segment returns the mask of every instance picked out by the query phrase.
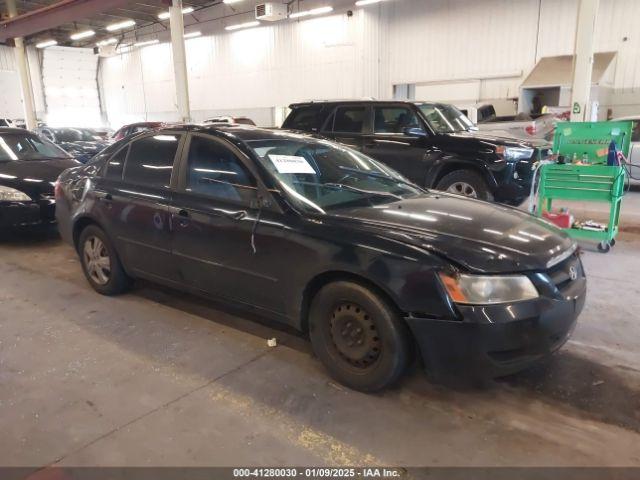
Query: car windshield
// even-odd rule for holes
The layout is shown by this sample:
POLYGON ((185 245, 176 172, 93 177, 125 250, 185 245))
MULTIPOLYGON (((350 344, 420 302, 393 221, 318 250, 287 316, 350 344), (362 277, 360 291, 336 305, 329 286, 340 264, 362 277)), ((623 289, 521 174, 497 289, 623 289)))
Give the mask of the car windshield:
POLYGON ((285 193, 293 202, 307 210, 323 213, 329 210, 361 205, 373 205, 422 194, 423 190, 409 182, 399 174, 370 158, 354 150, 325 141, 291 135, 287 138, 277 139, 251 140, 246 142, 258 156, 261 162, 275 177, 285 193))
POLYGON ((55 158, 71 158, 68 153, 47 140, 32 134, 24 134, 4 133, 0 135, 0 161, 13 161, 36 160, 55 158))
POLYGON ((58 141, 65 142, 88 141, 95 141, 100 140, 100 137, 89 129, 75 128, 67 128, 55 130, 55 134, 58 141))
POLYGON ((455 107, 451 105, 431 104, 418 104, 420 110, 433 130, 438 133, 452 133, 456 132, 467 131, 475 125, 459 110, 455 107))

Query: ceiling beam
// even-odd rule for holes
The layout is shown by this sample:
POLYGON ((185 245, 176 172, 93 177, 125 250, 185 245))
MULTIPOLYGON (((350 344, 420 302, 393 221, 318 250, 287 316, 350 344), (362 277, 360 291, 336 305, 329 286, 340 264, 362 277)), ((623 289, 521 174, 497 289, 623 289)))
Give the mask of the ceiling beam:
POLYGON ((130 4, 131 0, 62 0, 51 5, 27 12, 0 23, 0 42, 11 38, 28 36, 45 30, 54 28, 63 24, 88 18, 97 14, 122 7, 130 4))

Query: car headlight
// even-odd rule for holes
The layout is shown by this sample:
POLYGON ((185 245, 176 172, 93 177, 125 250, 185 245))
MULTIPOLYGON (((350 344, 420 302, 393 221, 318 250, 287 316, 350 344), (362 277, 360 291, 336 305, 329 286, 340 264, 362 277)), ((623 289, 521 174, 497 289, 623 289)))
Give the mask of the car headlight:
POLYGON ((527 160, 531 158, 533 154, 534 150, 532 148, 520 147, 504 147, 500 146, 496 148, 496 153, 501 156, 507 161, 514 161, 527 160))
POLYGON ((524 275, 506 275, 502 276, 492 275, 473 275, 465 274, 451 275, 441 272, 440 277, 450 297, 455 303, 464 304, 484 305, 504 303, 533 299, 539 296, 538 292, 529 278, 524 275))
POLYGON ((18 190, 8 187, 4 186, 0 186, 0 201, 6 201, 4 202, 10 201, 12 202, 31 201, 31 198, 26 194, 18 190))

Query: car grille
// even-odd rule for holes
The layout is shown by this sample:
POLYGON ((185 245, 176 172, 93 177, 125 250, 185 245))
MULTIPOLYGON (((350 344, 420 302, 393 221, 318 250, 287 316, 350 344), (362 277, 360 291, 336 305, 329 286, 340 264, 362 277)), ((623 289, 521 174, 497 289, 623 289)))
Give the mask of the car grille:
POLYGON ((584 272, 579 257, 577 253, 574 253, 563 261, 553 267, 546 272, 549 277, 558 290, 562 291, 570 285, 572 281, 576 280, 584 276, 584 272))

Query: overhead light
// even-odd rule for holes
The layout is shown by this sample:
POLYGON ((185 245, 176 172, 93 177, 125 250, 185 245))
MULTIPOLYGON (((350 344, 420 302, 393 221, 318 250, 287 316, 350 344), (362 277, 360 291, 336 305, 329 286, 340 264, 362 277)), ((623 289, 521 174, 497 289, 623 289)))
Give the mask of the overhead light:
POLYGON ((158 39, 154 39, 152 40, 145 41, 134 43, 133 46, 137 47, 141 47, 151 45, 160 43, 158 39))
POLYGON ((184 34, 184 37, 185 39, 194 38, 201 36, 203 34, 199 31, 195 31, 193 32, 192 32, 184 34))
POLYGON ((223 0, 223 3, 226 4, 233 4, 238 3, 243 0, 223 0))
POLYGON ((321 14, 328 13, 333 11, 333 7, 329 6, 315 8, 314 9, 296 12, 289 15, 289 18, 296 18, 321 14))
MULTIPOLYGON (((170 13, 168 10, 157 15, 160 20, 166 20, 170 18, 170 13)), ((194 8, 192 7, 187 7, 182 9, 182 14, 184 15, 189 14, 194 12, 194 8)))
POLYGON ((133 20, 127 20, 120 22, 109 25, 106 28, 106 30, 111 32, 127 28, 136 25, 136 22, 133 20))
POLYGON ((359 0, 355 2, 356 7, 357 6, 365 6, 377 3, 384 1, 385 0, 359 0))
POLYGON ((58 44, 56 40, 48 40, 36 44, 35 47, 40 49, 50 47, 58 44))
POLYGON ((95 31, 91 30, 85 30, 87 31, 78 32, 71 35, 70 34, 70 39, 73 40, 79 40, 91 37, 95 35, 95 31))
POLYGON ((260 25, 260 21, 253 21, 249 22, 232 25, 225 27, 225 30, 231 31, 241 29, 254 27, 260 25))
POLYGON ((114 37, 113 37, 106 39, 98 42, 97 41, 96 46, 100 47, 109 45, 114 44, 115 44, 119 41, 114 37))

